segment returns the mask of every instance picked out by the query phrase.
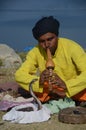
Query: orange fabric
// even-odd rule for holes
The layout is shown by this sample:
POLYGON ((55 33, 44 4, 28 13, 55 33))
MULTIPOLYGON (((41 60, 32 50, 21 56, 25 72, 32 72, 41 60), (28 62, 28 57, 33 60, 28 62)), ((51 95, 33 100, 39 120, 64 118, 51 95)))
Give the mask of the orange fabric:
POLYGON ((74 100, 81 101, 86 101, 86 89, 83 90, 83 91, 79 93, 72 97, 74 100))
POLYGON ((41 102, 45 102, 49 100, 50 98, 51 97, 47 95, 49 94, 45 92, 41 93, 36 93, 36 95, 41 102))
MULTIPOLYGON (((43 93, 35 93, 37 97, 38 97, 41 102, 45 102, 49 100, 51 98, 53 98, 48 95, 49 93, 49 87, 47 83, 45 83, 44 89, 43 93)), ((53 86, 54 91, 63 92, 64 90, 65 89, 55 86, 53 86)))
MULTIPOLYGON (((46 88, 43 93, 36 93, 36 95, 39 99, 41 102, 45 102, 49 100, 51 98, 48 94, 48 89, 46 88)), ((77 101, 86 101, 86 89, 81 92, 72 97, 72 99, 76 100, 77 101)), ((60 91, 62 91, 62 90, 58 90, 60 91)), ((58 89, 59 89, 58 87, 57 91, 58 89)))
POLYGON ((49 88, 47 81, 44 86, 44 88, 43 93, 37 93, 37 95, 39 99, 41 102, 45 102, 49 100, 50 98, 51 97, 47 94, 49 94, 49 91, 48 86, 49 88))
POLYGON ((44 88, 43 93, 35 93, 37 97, 38 97, 41 102, 45 102, 49 100, 50 98, 51 97, 47 94, 49 93, 48 88, 49 87, 47 82, 44 83, 44 88))

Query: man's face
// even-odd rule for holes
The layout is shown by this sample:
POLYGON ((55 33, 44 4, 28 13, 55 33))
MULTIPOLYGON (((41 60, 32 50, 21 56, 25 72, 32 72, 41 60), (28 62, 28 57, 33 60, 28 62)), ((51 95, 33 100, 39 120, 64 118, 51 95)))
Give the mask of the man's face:
POLYGON ((57 47, 57 36, 53 33, 47 33, 39 37, 38 42, 39 40, 39 45, 46 51, 47 48, 49 48, 51 52, 51 53, 53 56, 57 47))

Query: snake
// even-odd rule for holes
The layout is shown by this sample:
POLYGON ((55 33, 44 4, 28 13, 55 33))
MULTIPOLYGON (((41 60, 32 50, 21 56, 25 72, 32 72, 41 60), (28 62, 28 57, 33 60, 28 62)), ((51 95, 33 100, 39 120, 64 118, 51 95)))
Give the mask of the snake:
POLYGON ((37 81, 39 79, 33 79, 29 84, 29 91, 32 97, 33 97, 35 101, 38 105, 38 110, 42 109, 42 103, 41 102, 37 97, 33 91, 33 86, 32 88, 33 83, 37 81))

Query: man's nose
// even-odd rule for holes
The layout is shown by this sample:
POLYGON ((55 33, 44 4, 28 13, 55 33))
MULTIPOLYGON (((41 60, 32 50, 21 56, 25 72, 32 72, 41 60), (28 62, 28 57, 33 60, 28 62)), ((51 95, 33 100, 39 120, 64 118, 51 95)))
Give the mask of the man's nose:
POLYGON ((51 46, 50 45, 49 41, 45 41, 45 46, 47 47, 51 46))

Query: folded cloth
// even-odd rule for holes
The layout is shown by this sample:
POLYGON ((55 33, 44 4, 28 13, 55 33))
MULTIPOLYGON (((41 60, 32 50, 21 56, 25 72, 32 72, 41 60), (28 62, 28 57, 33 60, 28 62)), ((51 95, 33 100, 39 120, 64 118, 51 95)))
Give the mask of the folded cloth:
POLYGON ((6 111, 11 108, 15 106, 19 106, 18 105, 30 103, 34 101, 33 97, 25 99, 26 98, 21 97, 13 98, 11 95, 7 94, 2 98, 2 100, 0 102, 0 110, 2 111, 6 111))
POLYGON ((31 102, 29 101, 16 102, 4 100, 3 99, 0 103, 0 110, 2 111, 6 111, 12 108, 13 107, 23 104, 27 104, 31 102))
POLYGON ((51 112, 50 111, 47 107, 43 106, 42 105, 42 109, 38 110, 37 109, 37 105, 30 103, 29 104, 21 105, 17 106, 13 108, 2 117, 3 120, 12 121, 10 122, 16 123, 20 123, 24 124, 36 122, 40 122, 47 121, 50 117, 51 112), (28 112, 30 111, 23 111, 21 110, 20 112, 20 109, 29 108, 27 107, 32 107, 33 109, 33 111, 28 112))
POLYGON ((56 100, 51 100, 47 103, 43 104, 49 109, 50 109, 50 110, 52 114, 57 113, 62 109, 65 108, 70 107, 74 107, 75 106, 75 102, 70 98, 67 98, 67 97, 63 99, 59 99, 58 101, 56 100))

